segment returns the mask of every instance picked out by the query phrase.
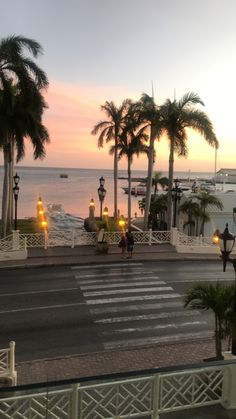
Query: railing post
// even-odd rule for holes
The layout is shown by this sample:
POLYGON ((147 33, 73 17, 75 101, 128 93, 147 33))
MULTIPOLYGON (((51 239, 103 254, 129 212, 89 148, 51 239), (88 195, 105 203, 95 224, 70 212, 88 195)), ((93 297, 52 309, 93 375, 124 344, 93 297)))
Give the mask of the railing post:
POLYGON ((152 230, 150 227, 149 232, 149 243, 148 243, 150 247, 152 244, 152 230))
POLYGON ((160 393, 160 374, 156 374, 154 377, 153 392, 153 410, 152 419, 159 419, 159 411, 160 399, 159 401, 160 393))
POLYGON ((10 375, 12 379, 12 384, 15 385, 16 385, 17 375, 15 368, 15 342, 13 341, 11 341, 9 345, 10 347, 9 367, 10 375))
POLYGON ((176 246, 178 242, 179 233, 177 228, 176 227, 172 227, 171 230, 171 245, 176 246))
POLYGON ((79 389, 80 385, 79 384, 75 384, 71 387, 73 387, 72 398, 72 405, 71 418, 79 418, 80 416, 78 409, 79 409, 79 405, 78 401, 79 395, 79 389))
POLYGON ((19 250, 20 248, 19 232, 19 230, 13 230, 12 233, 13 237, 12 238, 13 242, 12 240, 12 247, 13 245, 12 249, 15 250, 19 250))
POLYGON ((71 248, 74 248, 75 244, 75 229, 73 229, 72 232, 72 239, 71 248))
POLYGON ((44 249, 46 250, 48 246, 48 235, 45 229, 44 236, 44 249))
POLYGON ((223 398, 222 403, 225 409, 236 409, 236 364, 234 363, 227 365, 224 372, 223 393, 223 398))
POLYGON ((199 239, 199 246, 202 246, 203 238, 202 234, 200 234, 199 239))

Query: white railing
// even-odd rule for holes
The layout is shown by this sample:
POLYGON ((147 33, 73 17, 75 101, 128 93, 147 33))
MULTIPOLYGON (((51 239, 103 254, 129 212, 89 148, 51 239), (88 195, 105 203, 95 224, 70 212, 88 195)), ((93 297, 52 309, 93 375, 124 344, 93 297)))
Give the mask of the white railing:
POLYGON ((15 342, 11 341, 8 348, 0 350, 0 379, 5 378, 11 381, 11 385, 16 385, 17 377, 17 375, 15 367, 15 342))
POLYGON ((229 387, 234 374, 235 364, 196 368, 190 370, 186 369, 178 372, 159 373, 155 370, 153 374, 119 379, 112 377, 108 380, 104 380, 100 377, 94 377, 95 383, 85 382, 65 385, 58 388, 47 386, 45 391, 39 388, 29 391, 19 388, 19 392, 15 389, 13 397, 0 397, 0 419, 8 419, 18 417, 24 419, 50 417, 57 419, 69 418, 74 419, 91 419, 100 418, 104 419, 131 418, 142 418, 146 416, 157 419, 161 413, 206 406, 214 404, 221 404, 231 408, 236 399, 236 388, 229 387))

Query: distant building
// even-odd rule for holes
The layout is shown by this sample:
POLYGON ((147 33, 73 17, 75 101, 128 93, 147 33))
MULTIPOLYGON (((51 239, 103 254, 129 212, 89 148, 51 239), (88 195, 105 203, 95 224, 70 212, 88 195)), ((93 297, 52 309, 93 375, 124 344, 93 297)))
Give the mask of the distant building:
POLYGON ((218 171, 217 172, 215 178, 215 182, 218 183, 232 183, 232 184, 236 183, 236 169, 224 168, 222 168, 218 171))

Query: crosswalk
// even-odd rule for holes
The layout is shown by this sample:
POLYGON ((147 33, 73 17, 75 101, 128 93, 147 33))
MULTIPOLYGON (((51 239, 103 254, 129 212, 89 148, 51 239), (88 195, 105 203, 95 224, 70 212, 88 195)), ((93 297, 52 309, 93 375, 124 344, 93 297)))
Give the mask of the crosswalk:
POLYGON ((163 273, 156 273, 140 262, 131 263, 123 262, 119 263, 90 266, 90 272, 84 267, 72 267, 77 285, 80 289, 99 336, 105 349, 122 348, 143 345, 150 343, 173 342, 181 340, 194 339, 213 336, 213 331, 209 315, 204 315, 196 310, 188 310, 183 308, 183 293, 176 292, 172 283, 168 283, 159 276, 163 273))

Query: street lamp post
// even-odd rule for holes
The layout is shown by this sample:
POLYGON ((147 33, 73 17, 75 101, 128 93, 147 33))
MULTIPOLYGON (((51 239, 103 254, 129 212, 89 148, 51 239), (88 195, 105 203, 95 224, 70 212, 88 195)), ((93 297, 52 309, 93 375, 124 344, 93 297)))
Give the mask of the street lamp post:
POLYGON ((100 203, 100 218, 102 222, 102 209, 103 203, 106 193, 106 189, 104 188, 105 180, 102 175, 102 177, 99 179, 100 185, 98 189, 98 195, 100 203))
MULTIPOLYGON (((224 273, 226 269, 226 265, 228 261, 232 263, 234 270, 235 274, 234 291, 234 318, 236 315, 236 259, 233 259, 229 257, 229 256, 233 249, 235 242, 235 236, 230 233, 228 229, 228 224, 226 224, 226 227, 223 233, 219 234, 219 245, 222 256, 223 266, 223 271, 224 273)), ((235 320, 232 325, 232 354, 236 356, 236 329, 235 320)))
POLYGON ((13 191, 15 206, 15 213, 14 226, 14 230, 17 230, 17 206, 19 191, 19 187, 18 185, 20 180, 20 176, 16 173, 13 177, 14 183, 13 191))
POLYGON ((176 227, 176 223, 177 209, 177 202, 179 202, 183 194, 182 190, 179 186, 179 181, 180 180, 176 179, 174 181, 174 187, 172 190, 172 198, 174 203, 173 212, 173 227, 176 227))

